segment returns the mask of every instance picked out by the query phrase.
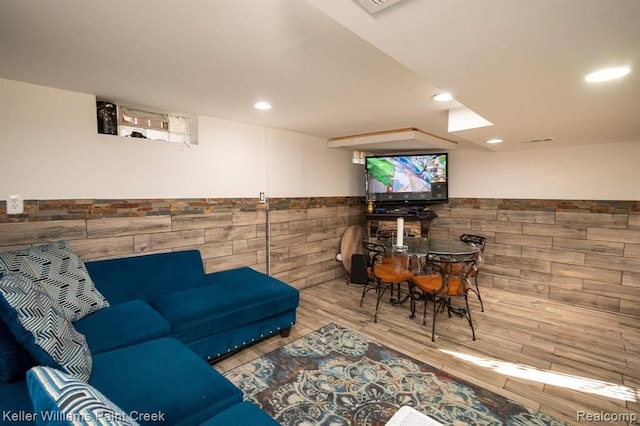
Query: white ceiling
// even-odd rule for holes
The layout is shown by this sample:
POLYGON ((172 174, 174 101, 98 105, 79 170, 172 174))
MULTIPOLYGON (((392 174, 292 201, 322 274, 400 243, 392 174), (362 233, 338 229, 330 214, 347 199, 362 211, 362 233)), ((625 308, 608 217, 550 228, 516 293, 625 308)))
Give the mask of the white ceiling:
POLYGON ((640 0, 404 0, 372 16, 353 0, 120 0, 98 1, 76 0, 0 0, 0 77, 97 95, 101 98, 148 109, 187 114, 196 114, 290 130, 326 138, 412 127, 458 142, 460 149, 508 150, 585 144, 640 141, 640 0), (491 127, 447 133, 447 109, 464 105, 493 123, 491 127), (596 68, 628 64, 633 70, 625 79, 596 85, 584 83, 583 76, 596 68), (429 97, 440 90, 451 91, 457 100, 446 104, 435 104, 429 97), (258 99, 271 101, 273 109, 264 113, 251 107, 258 99), (504 138, 504 144, 488 145, 483 142, 492 137, 504 138), (519 141, 551 137, 552 142, 524 143, 519 141))

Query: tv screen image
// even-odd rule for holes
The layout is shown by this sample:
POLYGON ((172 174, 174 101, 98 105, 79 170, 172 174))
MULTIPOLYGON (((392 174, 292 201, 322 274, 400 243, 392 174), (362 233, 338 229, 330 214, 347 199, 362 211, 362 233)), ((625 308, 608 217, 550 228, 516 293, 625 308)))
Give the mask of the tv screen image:
POLYGON ((417 154, 378 156, 366 157, 367 191, 370 200, 377 202, 443 202, 448 200, 448 185, 447 162, 448 158, 446 153, 436 154, 417 154))

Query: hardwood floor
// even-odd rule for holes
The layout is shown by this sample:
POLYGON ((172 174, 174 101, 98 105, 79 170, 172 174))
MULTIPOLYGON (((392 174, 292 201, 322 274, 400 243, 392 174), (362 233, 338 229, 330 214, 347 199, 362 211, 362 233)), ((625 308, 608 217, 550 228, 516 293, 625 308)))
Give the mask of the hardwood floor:
MULTIPOLYGON (((599 419, 590 416, 607 416, 634 412, 640 420, 640 318, 569 306, 521 295, 515 295, 499 289, 481 287, 485 312, 481 312, 477 299, 471 294, 470 301, 477 340, 471 340, 471 331, 465 319, 440 313, 437 321, 435 342, 431 342, 431 306, 427 314, 427 326, 422 326, 422 304, 418 305, 419 316, 409 320, 409 303, 391 306, 386 295, 382 301, 377 323, 372 322, 376 295, 367 293, 362 309, 359 305, 361 286, 349 285, 342 279, 302 289, 297 322, 288 338, 273 336, 214 365, 219 371, 226 371, 313 331, 330 322, 338 323, 408 355, 532 408, 549 414, 573 424, 580 424, 599 419)), ((602 422, 599 424, 628 424, 624 422, 602 422)))

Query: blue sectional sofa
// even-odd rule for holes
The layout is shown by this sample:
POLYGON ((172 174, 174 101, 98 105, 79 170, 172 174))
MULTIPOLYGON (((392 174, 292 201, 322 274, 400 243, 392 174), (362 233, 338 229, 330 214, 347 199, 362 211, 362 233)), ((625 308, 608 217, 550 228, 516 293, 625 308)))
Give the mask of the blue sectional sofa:
MULTIPOLYGON (((91 373, 86 382, 140 424, 207 425, 278 424, 256 406, 243 400, 242 392, 208 364, 214 360, 276 333, 286 336, 295 322, 300 293, 296 289, 278 280, 247 267, 206 274, 199 250, 190 250, 81 263, 75 259, 81 271, 69 280, 81 279, 77 292, 92 284, 98 296, 76 303, 76 312, 84 310, 79 319, 69 320, 76 335, 74 342, 86 340, 91 373)), ((1 283, 13 280, 18 273, 29 277, 37 289, 45 286, 41 276, 60 263, 56 261, 39 269, 19 265, 25 258, 42 265, 41 253, 62 252, 73 259, 74 255, 66 242, 58 242, 52 249, 46 245, 9 253, 0 253, 0 423, 32 424, 38 422, 41 387, 33 374, 10 377, 6 370, 39 364, 58 368, 72 375, 73 368, 60 367, 59 363, 29 346, 33 333, 21 336, 22 329, 7 301, 11 298, 11 287, 1 283), (11 341, 13 332, 18 344, 11 341)), ((69 293, 65 280, 55 276, 64 296, 69 293)), ((63 265, 63 275, 68 274, 67 267, 63 265)))

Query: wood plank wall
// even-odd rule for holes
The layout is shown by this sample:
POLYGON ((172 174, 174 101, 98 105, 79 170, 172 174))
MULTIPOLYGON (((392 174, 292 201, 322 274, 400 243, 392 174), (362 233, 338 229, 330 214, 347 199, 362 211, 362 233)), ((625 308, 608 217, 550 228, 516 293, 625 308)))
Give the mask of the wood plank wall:
POLYGON ((457 238, 464 232, 486 236, 488 240, 485 250, 485 261, 480 276, 480 286, 491 286, 512 291, 516 295, 521 293, 581 306, 640 316, 640 201, 513 200, 493 199, 452 199, 448 204, 433 206, 439 217, 431 222, 430 237, 457 238))
MULTIPOLYGON (((518 294, 527 294, 581 306, 640 316, 640 201, 511 200, 501 199, 452 199, 446 204, 431 206, 439 216, 431 224, 430 237, 457 238, 463 233, 476 233, 488 238, 480 281, 482 286, 500 287, 518 294)), ((5 203, 0 201, 0 250, 18 248, 66 238, 85 260, 100 259, 195 248, 201 251, 207 273, 244 265, 266 272, 266 207, 255 199, 204 199, 146 200, 30 200, 25 203, 25 215, 7 216, 5 203)), ((335 260, 342 234, 348 225, 364 223, 364 198, 360 197, 270 199, 271 274, 301 289, 345 275, 343 265, 335 260)))
POLYGON ((326 197, 328 198, 270 199, 268 213, 266 204, 260 204, 257 199, 92 200, 30 200, 25 202, 25 214, 17 216, 6 216, 6 204, 0 204, 0 251, 20 248, 63 239, 67 240, 85 261, 190 249, 200 249, 206 272, 212 272, 246 265, 263 272, 267 271, 267 216, 270 220, 271 261, 270 266, 271 274, 299 288, 338 278, 346 273, 342 264, 335 259, 343 232, 350 225, 363 223, 364 199, 360 197, 326 197))

